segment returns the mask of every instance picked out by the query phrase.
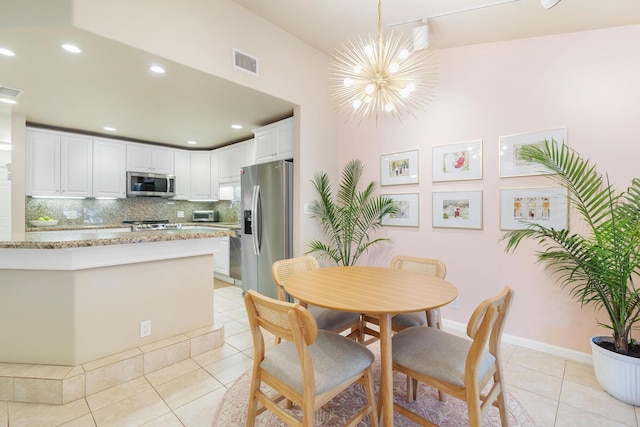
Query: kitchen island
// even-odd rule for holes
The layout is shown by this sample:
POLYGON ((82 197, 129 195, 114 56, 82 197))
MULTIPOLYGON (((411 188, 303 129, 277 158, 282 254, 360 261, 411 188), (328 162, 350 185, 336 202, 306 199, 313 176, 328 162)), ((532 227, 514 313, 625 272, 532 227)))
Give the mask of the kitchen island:
POLYGON ((105 230, 76 230, 29 233, 21 240, 0 242, 0 335, 4 338, 0 349, 0 362, 63 365, 73 366, 208 326, 213 325, 213 272, 215 239, 235 234, 232 230, 210 230, 196 229, 131 232, 117 232, 105 230), (150 321, 150 336, 141 337, 141 322, 150 321))

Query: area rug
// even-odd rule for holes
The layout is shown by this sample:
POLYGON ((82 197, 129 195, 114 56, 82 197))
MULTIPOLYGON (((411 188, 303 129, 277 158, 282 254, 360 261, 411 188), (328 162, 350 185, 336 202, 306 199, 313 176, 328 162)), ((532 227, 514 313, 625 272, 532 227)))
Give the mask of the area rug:
MULTIPOLYGON (((406 394, 406 376, 397 373, 394 377, 394 400, 425 417, 433 423, 443 427, 460 427, 469 425, 466 403, 448 395, 445 402, 438 401, 438 391, 424 384, 419 385, 418 399, 410 404, 403 399, 406 394)), ((244 426, 246 421, 248 396, 251 380, 251 369, 242 375, 228 390, 219 404, 214 417, 213 426, 223 427, 244 426)), ((328 427, 341 426, 366 403, 365 391, 359 384, 355 384, 337 396, 328 403, 328 407, 319 409, 315 415, 316 426, 328 427)), ((537 425, 524 408, 514 397, 507 392, 507 404, 509 411, 509 426, 537 427, 537 425)), ((265 411, 257 417, 255 425, 261 427, 280 427, 286 425, 271 412, 265 411)), ((491 407, 482 426, 501 426, 497 408, 491 407)), ((397 413, 394 416, 394 426, 411 427, 418 425, 397 413)), ((377 391, 380 372, 380 364, 377 357, 372 369, 377 391)), ((292 414, 301 418, 301 411, 295 406, 291 410, 292 414)), ((370 426, 368 418, 357 426, 370 426)), ((263 385, 263 391, 274 393, 268 386, 263 385)), ((378 349, 371 348, 374 353, 378 349)))

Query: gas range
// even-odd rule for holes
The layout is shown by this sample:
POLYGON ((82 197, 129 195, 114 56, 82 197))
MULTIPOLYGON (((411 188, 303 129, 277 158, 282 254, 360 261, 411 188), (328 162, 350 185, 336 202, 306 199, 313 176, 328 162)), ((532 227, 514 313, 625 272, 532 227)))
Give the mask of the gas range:
POLYGON ((124 223, 131 225, 131 231, 143 231, 173 229, 181 229, 183 224, 177 223, 171 223, 167 220, 146 220, 142 221, 124 221, 124 223))

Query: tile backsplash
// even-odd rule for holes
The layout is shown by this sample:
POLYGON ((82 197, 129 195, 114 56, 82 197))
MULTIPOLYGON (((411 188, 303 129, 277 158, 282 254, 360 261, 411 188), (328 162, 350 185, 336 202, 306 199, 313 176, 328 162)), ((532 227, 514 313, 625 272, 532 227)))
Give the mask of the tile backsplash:
POLYGON ((215 202, 200 202, 184 201, 161 198, 145 197, 109 200, 85 199, 51 199, 26 197, 26 227, 30 227, 28 221, 47 216, 59 220, 59 225, 69 226, 76 225, 80 226, 93 225, 117 225, 128 220, 167 220, 172 223, 191 222, 193 210, 217 210, 220 214, 220 222, 237 222, 240 208, 239 203, 226 200, 215 202), (178 212, 183 212, 185 217, 178 217, 178 212))

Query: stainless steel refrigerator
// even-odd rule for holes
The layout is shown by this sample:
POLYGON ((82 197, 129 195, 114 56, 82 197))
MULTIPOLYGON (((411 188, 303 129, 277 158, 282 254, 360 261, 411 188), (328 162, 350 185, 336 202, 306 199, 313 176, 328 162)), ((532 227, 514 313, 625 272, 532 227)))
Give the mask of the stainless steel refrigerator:
POLYGON ((241 173, 241 218, 242 226, 241 249, 241 283, 244 291, 251 289, 273 298, 277 298, 277 291, 271 272, 272 264, 276 261, 292 257, 293 179, 293 162, 283 160, 273 162, 243 167, 241 173))

